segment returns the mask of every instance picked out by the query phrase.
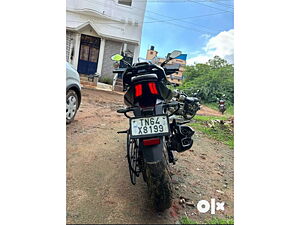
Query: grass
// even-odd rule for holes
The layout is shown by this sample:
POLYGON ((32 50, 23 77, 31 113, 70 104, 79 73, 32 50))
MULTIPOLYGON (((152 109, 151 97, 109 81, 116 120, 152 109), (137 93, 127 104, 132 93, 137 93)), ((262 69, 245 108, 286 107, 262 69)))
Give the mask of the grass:
MULTIPOLYGON (((232 218, 222 219, 214 217, 214 218, 207 220, 206 220, 204 224, 226 224, 224 225, 234 224, 234 219, 232 218)), ((181 217, 180 222, 179 220, 180 224, 199 224, 199 223, 195 221, 190 219, 189 217, 185 216, 183 217, 181 217)))
MULTIPOLYGON (((226 111, 224 113, 225 116, 233 116, 234 114, 234 106, 232 105, 228 106, 226 106, 226 111)), ((208 103, 204 104, 204 105, 212 109, 219 111, 218 104, 216 103, 208 103)))
POLYGON ((183 217, 181 217, 180 222, 180 224, 199 224, 199 223, 195 221, 190 219, 189 217, 185 216, 183 217))
POLYGON ((206 220, 206 224, 234 224, 234 222, 233 218, 225 219, 213 218, 211 219, 207 221, 206 220))
POLYGON ((214 120, 225 120, 229 118, 229 116, 224 115, 226 116, 195 116, 194 118, 194 122, 189 124, 192 126, 192 127, 210 137, 223 143, 227 145, 232 149, 234 148, 234 136, 233 132, 228 129, 229 128, 221 124, 217 123, 215 125, 213 128, 209 127, 205 124, 209 121, 214 120))

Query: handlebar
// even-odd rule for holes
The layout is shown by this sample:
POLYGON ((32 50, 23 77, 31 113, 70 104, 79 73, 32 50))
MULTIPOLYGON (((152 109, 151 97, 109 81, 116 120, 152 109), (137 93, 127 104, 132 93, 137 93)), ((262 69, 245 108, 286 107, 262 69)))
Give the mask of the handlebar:
POLYGON ((128 113, 126 112, 130 112, 135 110, 135 108, 131 107, 127 108, 119 109, 118 108, 117 113, 122 113, 128 118, 132 118, 126 114, 128 113))
POLYGON ((122 73, 127 69, 125 68, 120 68, 116 70, 113 70, 113 73, 122 73))
POLYGON ((174 73, 180 70, 178 69, 170 69, 164 68, 166 75, 169 75, 174 73))

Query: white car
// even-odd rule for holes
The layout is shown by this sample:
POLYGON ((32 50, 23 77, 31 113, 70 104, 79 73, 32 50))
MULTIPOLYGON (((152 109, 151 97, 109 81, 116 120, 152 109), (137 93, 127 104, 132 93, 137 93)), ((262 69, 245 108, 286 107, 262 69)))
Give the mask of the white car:
POLYGON ((72 65, 67 62, 66 63, 66 123, 68 124, 72 122, 73 121, 81 102, 81 94, 80 77, 78 73, 72 66, 72 65))

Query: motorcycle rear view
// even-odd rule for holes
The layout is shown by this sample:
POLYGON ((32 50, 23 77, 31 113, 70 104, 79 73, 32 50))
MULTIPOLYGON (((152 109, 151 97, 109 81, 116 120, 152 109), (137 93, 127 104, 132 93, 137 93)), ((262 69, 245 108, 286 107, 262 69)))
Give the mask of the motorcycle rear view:
POLYGON ((219 110, 223 115, 226 110, 225 99, 225 95, 223 94, 220 100, 219 98, 217 99, 219 103, 219 110))
MULTIPOLYGON (((167 81, 166 77, 167 69, 163 67, 168 61, 180 55, 181 51, 173 51, 160 66, 147 62, 143 62, 132 65, 127 63, 128 67, 123 72, 123 80, 124 84, 127 88, 124 98, 124 102, 129 107, 116 111, 124 114, 129 120, 129 130, 117 132, 127 134, 127 156, 129 168, 129 172, 132 184, 136 184, 136 177, 142 174, 144 180, 147 184, 149 193, 155 208, 160 211, 163 211, 171 206, 172 198, 171 176, 170 172, 169 163, 175 164, 175 160, 172 151, 182 152, 190 148, 193 143, 192 136, 194 132, 191 128, 180 123, 173 119, 169 118, 180 109, 180 103, 175 101, 171 102, 173 92, 166 87, 167 81), (175 109, 171 114, 169 110, 171 108, 175 109)), ((111 58, 116 61, 123 60, 121 55, 115 55, 111 58)), ((121 70, 114 70, 115 74, 121 70)))

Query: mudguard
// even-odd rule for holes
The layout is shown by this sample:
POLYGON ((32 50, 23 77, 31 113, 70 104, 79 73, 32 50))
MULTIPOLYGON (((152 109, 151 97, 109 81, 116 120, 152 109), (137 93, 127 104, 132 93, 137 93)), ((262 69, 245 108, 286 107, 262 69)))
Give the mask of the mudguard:
POLYGON ((163 158, 163 151, 164 137, 159 137, 160 139, 160 144, 149 146, 144 146, 143 144, 143 140, 139 141, 139 147, 142 151, 145 162, 150 163, 156 163, 162 160, 163 158))

